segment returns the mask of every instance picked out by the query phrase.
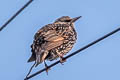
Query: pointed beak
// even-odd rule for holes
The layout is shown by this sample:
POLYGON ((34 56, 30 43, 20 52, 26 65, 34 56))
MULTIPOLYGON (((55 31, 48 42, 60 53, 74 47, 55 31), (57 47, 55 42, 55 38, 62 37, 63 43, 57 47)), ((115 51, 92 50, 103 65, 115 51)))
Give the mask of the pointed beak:
POLYGON ((79 17, 72 18, 71 22, 75 22, 76 21, 83 16, 79 16, 79 17))

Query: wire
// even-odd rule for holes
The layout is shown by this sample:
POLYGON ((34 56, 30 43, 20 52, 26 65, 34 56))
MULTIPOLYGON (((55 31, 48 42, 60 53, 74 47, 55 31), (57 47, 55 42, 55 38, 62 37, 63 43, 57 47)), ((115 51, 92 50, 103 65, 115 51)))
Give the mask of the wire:
MULTIPOLYGON (((120 28, 118 28, 116 29, 111 32, 107 34, 102 37, 101 37, 98 39, 92 42, 85 46, 74 52, 63 58, 63 60, 65 60, 69 58, 82 51, 97 43, 101 41, 102 40, 103 40, 108 37, 119 31, 120 31, 120 28)), ((25 78, 24 80, 27 80, 45 71, 47 68, 43 68, 43 69, 25 78)), ((58 61, 57 61, 54 63, 48 66, 48 68, 50 68, 58 64, 59 62, 60 64, 60 60, 58 61)))
POLYGON ((13 19, 17 16, 19 16, 17 15, 21 13, 19 12, 21 12, 31 3, 32 3, 33 0, 30 0, 19 10, 7 21, 0 27, 0 31, 2 31, 13 19))
POLYGON ((31 72, 33 68, 36 64, 36 60, 35 62, 31 67, 26 77, 26 79, 31 72))

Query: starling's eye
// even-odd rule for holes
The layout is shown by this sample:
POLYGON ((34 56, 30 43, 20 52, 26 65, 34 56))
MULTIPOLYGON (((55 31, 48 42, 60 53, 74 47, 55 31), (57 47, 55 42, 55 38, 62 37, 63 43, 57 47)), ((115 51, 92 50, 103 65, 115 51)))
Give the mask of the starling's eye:
POLYGON ((65 22, 70 22, 72 20, 65 20, 65 22))

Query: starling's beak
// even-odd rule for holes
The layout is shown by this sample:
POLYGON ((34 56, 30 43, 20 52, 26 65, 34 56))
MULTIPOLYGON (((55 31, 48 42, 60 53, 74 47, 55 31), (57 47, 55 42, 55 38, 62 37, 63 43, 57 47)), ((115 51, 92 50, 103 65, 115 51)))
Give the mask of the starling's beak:
POLYGON ((71 23, 72 21, 72 23, 76 21, 83 16, 79 16, 79 17, 72 18, 71 23))

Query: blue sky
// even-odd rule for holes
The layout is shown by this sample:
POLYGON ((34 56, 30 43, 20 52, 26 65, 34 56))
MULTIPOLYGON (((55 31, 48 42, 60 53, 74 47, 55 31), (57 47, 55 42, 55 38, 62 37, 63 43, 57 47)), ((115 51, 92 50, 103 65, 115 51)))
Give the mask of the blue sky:
MULTIPOLYGON (((1 32, 0 33, 0 78, 3 80, 23 80, 26 75, 27 74, 29 69, 33 63, 27 63, 28 58, 30 57, 31 53, 30 45, 32 44, 34 33, 35 35, 36 31, 46 24, 52 23, 56 19, 62 16, 68 16, 73 17, 82 16, 82 18, 75 23, 76 29, 78 36, 77 35, 78 38, 76 44, 75 44, 73 49, 68 54, 75 51, 89 43, 117 28, 120 27, 120 0, 34 0, 32 4, 31 4, 18 16, 1 32)), ((68 59, 64 64, 64 65, 59 64, 54 67, 49 71, 49 75, 48 75, 44 72, 41 74, 29 80, 84 80, 120 80, 120 45, 119 43, 120 39, 119 34, 120 36, 120 32, 117 32, 117 33, 96 44, 93 46, 68 59)), ((29 0, 0 0, 0 27, 6 21, 17 11, 29 0)), ((35 72, 43 68, 45 66, 42 64, 40 65, 32 71, 35 72)), ((49 61, 46 63, 50 64, 54 62, 49 62, 49 61)))

